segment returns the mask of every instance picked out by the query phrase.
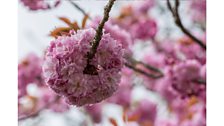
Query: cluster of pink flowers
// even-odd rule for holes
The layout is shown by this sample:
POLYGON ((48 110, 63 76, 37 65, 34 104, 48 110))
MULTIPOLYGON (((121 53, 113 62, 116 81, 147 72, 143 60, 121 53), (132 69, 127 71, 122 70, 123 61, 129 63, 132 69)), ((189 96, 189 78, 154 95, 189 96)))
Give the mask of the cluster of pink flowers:
POLYGON ((172 73, 172 85, 174 89, 184 96, 192 95, 196 95, 205 89, 205 86, 197 83, 201 77, 200 76, 200 71, 201 67, 202 67, 198 61, 194 60, 186 60, 188 61, 181 62, 174 66, 171 75, 172 73))
POLYGON ((27 94, 27 89, 26 89, 28 85, 33 83, 39 86, 43 86, 44 83, 42 73, 42 66, 41 68, 42 61, 39 57, 34 54, 29 54, 18 66, 18 92, 19 92, 18 96, 21 97, 27 94))
POLYGON ((39 89, 41 90, 41 94, 38 99, 39 99, 38 104, 39 108, 47 105, 46 109, 49 109, 55 112, 61 113, 59 112, 65 112, 69 110, 69 106, 62 97, 60 97, 48 88, 46 87, 41 88, 43 89, 39 89))
MULTIPOLYGON (((110 19, 108 22, 107 21, 104 27, 105 33, 109 33, 111 36, 113 38, 119 42, 121 45, 122 43, 122 47, 127 50, 129 50, 130 45, 133 43, 132 40, 131 35, 124 29, 115 24, 114 25, 110 19)), ((91 22, 89 26, 90 27, 96 29, 101 20, 101 17, 95 17, 91 22)))
POLYGON ((139 39, 145 41, 143 40, 153 39, 155 36, 157 32, 157 25, 156 20, 149 16, 147 12, 152 8, 154 4, 154 0, 147 0, 142 2, 140 3, 142 4, 132 5, 128 5, 124 7, 123 8, 123 9, 120 16, 119 17, 112 20, 113 23, 118 25, 122 28, 127 30, 132 37, 133 40, 139 39))
MULTIPOLYGON (((161 69, 164 73, 164 77, 159 79, 154 79, 143 76, 145 82, 145 86, 149 89, 157 91, 161 94, 165 93, 164 97, 167 97, 167 99, 171 99, 175 98, 179 93, 183 97, 194 95, 199 95, 205 91, 205 85, 200 83, 207 83, 205 82, 199 82, 206 79, 205 64, 206 66, 206 57, 205 50, 202 49, 188 38, 186 37, 182 37, 184 38, 174 44, 173 45, 171 41, 169 45, 167 45, 168 42, 157 43, 153 43, 156 49, 148 54, 144 58, 144 62, 151 65, 161 69), (167 93, 170 93, 171 98, 169 98, 167 93), (168 87, 170 88, 163 88, 168 87)), ((139 66, 143 70, 150 73, 146 68, 142 68, 139 66)))
POLYGON ((94 66, 94 71, 98 74, 88 74, 84 73, 84 69, 86 68, 87 64, 87 54, 91 48, 91 43, 94 37, 95 33, 94 29, 89 28, 89 29, 80 30, 70 36, 63 36, 51 42, 51 43, 46 52, 44 61, 43 70, 46 82, 48 86, 58 94, 65 97, 67 102, 72 105, 80 106, 89 104, 93 104, 101 101, 109 97, 117 90, 119 81, 121 77, 120 72, 123 65, 123 52, 122 45, 120 44, 111 37, 110 34, 103 34, 102 38, 94 58, 92 59, 90 64, 94 66))
POLYGON ((129 121, 137 121, 139 124, 144 125, 154 125, 155 119, 156 121, 157 111, 157 105, 150 101, 146 99, 144 99, 137 103, 137 106, 132 110, 128 110, 127 112, 127 116, 129 117, 127 117, 129 121))
POLYGON ((31 10, 35 11, 38 10, 43 10, 50 9, 54 7, 56 7, 60 4, 60 0, 56 0, 52 1, 53 3, 53 5, 51 5, 49 1, 45 0, 21 0, 21 2, 31 10))
POLYGON ((206 18, 206 0, 192 0, 191 3, 191 8, 193 12, 192 11, 193 15, 191 16, 193 16, 193 20, 195 20, 195 21, 200 23, 204 23, 206 18))
POLYGON ((170 111, 173 112, 176 118, 177 119, 176 124, 183 126, 201 126, 205 126, 206 121, 205 116, 205 105, 202 100, 201 100, 194 96, 193 96, 188 99, 177 99, 170 104, 170 111))
POLYGON ((137 23, 133 24, 133 26, 131 28, 131 33, 134 38, 143 40, 147 40, 151 38, 154 38, 157 32, 157 25, 155 21, 151 19, 140 19, 137 23))
POLYGON ((120 105, 125 108, 130 107, 131 102, 131 98, 132 86, 130 82, 131 81, 132 71, 129 69, 125 67, 124 67, 121 72, 122 74, 121 80, 119 84, 119 89, 115 92, 113 96, 111 96, 108 100, 109 103, 114 103, 120 105))
POLYGON ((102 120, 102 105, 103 107, 102 103, 98 103, 90 106, 85 106, 85 110, 91 117, 93 122, 96 123, 100 123, 102 120))
POLYGON ((147 14, 150 9, 153 8, 154 4, 155 6, 155 0, 146 0, 142 1, 139 3, 133 6, 134 12, 137 14, 147 14))
MULTIPOLYGON (((201 63, 201 64, 205 64, 206 62, 206 51, 201 48, 201 47, 196 44, 189 38, 185 36, 183 37, 182 37, 176 45, 176 50, 174 51, 179 52, 183 54, 185 59, 195 59, 201 63)), ((205 38, 202 38, 202 40, 206 41, 205 38)))
POLYGON ((18 97, 19 117, 21 117, 37 111, 43 107, 47 105, 46 109, 49 109, 54 111, 55 112, 63 112, 68 110, 68 106, 67 105, 63 100, 63 99, 58 97, 54 92, 49 90, 48 87, 46 87, 42 73, 42 63, 43 61, 44 60, 32 53, 28 55, 22 60, 18 66, 18 97), (31 86, 35 86, 38 90, 37 94, 35 95, 29 93, 27 88, 31 85, 31 86), (53 104, 49 103, 53 102, 53 104))
MULTIPOLYGON (((43 60, 32 53, 18 65, 19 111, 19 116, 23 115, 27 115, 32 112, 36 112, 42 108, 51 110, 55 112, 64 112, 70 109, 68 105, 77 106, 75 109, 81 109, 89 116, 94 124, 100 125, 106 119, 115 126, 119 124, 114 117, 104 118, 103 112, 105 104, 112 104, 120 107, 123 114, 123 123, 128 126, 206 126, 206 50, 198 45, 191 37, 184 35, 177 37, 173 37, 168 34, 166 38, 160 37, 159 27, 163 27, 158 22, 159 18, 153 17, 153 12, 151 11, 158 2, 154 0, 143 0, 136 4, 125 5, 122 9, 119 17, 112 17, 105 23, 101 39, 92 58, 89 57, 93 49, 93 42, 97 29, 103 17, 98 17, 90 18, 88 25, 86 21, 87 17, 83 20, 83 26, 79 27, 77 22, 72 23, 66 18, 61 19, 70 26, 68 27, 59 27, 56 31, 55 38, 50 44, 45 51, 43 60), (167 109, 169 116, 166 118, 160 118, 160 104, 147 97, 140 100, 135 98, 135 93, 140 90, 144 90, 143 94, 148 93, 155 94, 163 100, 167 109), (26 87, 34 84, 39 91, 37 95, 30 94, 26 87), (135 51, 148 51, 136 60, 138 55, 135 51)), ((205 21, 206 11, 206 0, 191 0, 189 6, 192 10, 193 23, 198 23, 203 25, 205 21)), ((47 9, 58 5, 61 0, 55 0, 53 6, 45 0, 20 0, 32 10, 47 9)), ((205 29, 198 30, 195 37, 202 41, 206 46, 206 40, 205 29)), ((160 10, 162 6, 155 8, 160 10)))
POLYGON ((18 107, 19 109, 18 114, 19 118, 22 117, 24 117, 33 113, 35 113, 41 110, 48 109, 54 112, 61 113, 65 112, 69 110, 69 106, 67 104, 64 100, 65 99, 61 98, 58 96, 52 91, 51 91, 46 87, 41 87, 36 90, 40 91, 37 93, 37 95, 28 94, 24 96, 19 99, 18 100, 18 107))

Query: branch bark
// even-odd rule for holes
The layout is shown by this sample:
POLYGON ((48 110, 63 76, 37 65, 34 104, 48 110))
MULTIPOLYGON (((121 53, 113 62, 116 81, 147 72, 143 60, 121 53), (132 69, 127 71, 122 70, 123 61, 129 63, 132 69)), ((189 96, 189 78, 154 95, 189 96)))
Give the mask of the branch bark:
POLYGON ((136 72, 137 72, 146 76, 150 78, 156 79, 160 78, 164 76, 163 72, 159 69, 149 64, 147 64, 141 61, 138 61, 131 57, 125 57, 128 62, 124 64, 126 65, 125 66, 135 71, 136 72), (148 69, 148 70, 153 72, 153 74, 145 71, 141 69, 136 67, 136 65, 141 65, 145 68, 148 69))
POLYGON ((171 4, 169 0, 167 0, 167 4, 168 8, 172 14, 174 18, 176 24, 180 29, 183 33, 184 33, 189 37, 197 44, 202 48, 206 50, 206 46, 203 42, 203 41, 200 40, 196 37, 188 30, 185 28, 181 20, 179 13, 179 0, 175 0, 175 8, 172 8, 171 4))
POLYGON ((102 37, 104 24, 108 21, 109 17, 109 12, 110 12, 113 5, 116 0, 109 0, 108 4, 105 6, 104 10, 104 14, 103 18, 98 26, 96 30, 96 34, 92 43, 92 47, 90 52, 88 56, 88 59, 92 59, 94 56, 96 52, 97 48, 99 45, 99 43, 102 37))
POLYGON ((67 1, 71 4, 77 9, 85 16, 87 16, 91 21, 91 17, 86 13, 84 9, 83 9, 77 4, 71 0, 69 0, 67 1))
POLYGON ((110 12, 113 5, 116 0, 109 0, 108 4, 106 5, 104 9, 104 13, 103 18, 99 24, 96 30, 96 34, 92 42, 91 43, 92 47, 90 51, 87 55, 87 65, 84 70, 83 73, 86 74, 97 74, 95 69, 96 69, 92 64, 91 66, 90 62, 93 58, 97 50, 97 46, 98 47, 103 34, 103 30, 104 24, 108 21, 109 17, 109 12, 110 12))
POLYGON ((136 72, 137 72, 146 76, 150 78, 157 79, 163 77, 163 75, 156 75, 148 73, 140 69, 139 69, 132 65, 127 63, 125 63, 125 66, 135 71, 136 72))

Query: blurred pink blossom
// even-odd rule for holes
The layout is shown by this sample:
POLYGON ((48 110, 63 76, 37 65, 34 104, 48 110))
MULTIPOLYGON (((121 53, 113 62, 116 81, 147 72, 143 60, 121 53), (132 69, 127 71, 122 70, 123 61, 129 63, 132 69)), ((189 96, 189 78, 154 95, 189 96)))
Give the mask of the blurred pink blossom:
POLYGON ((18 96, 21 97, 27 94, 27 86, 32 83, 37 85, 39 86, 43 86, 44 84, 44 82, 42 74, 42 66, 41 68, 42 63, 42 59, 36 55, 32 53, 30 53, 19 63, 18 68, 18 92, 19 92, 18 96))
POLYGON ((155 21, 156 20, 150 19, 143 19, 141 20, 140 20, 132 25, 130 31, 131 29, 131 35, 132 35, 134 39, 146 40, 152 38, 150 39, 154 38, 157 32, 157 25, 155 21))
POLYGON ((60 4, 60 0, 56 0, 52 1, 54 2, 52 6, 49 1, 45 0, 20 0, 21 2, 31 10, 33 11, 40 10, 44 10, 52 8, 58 6, 60 4))
POLYGON ((85 108, 86 112, 90 115, 94 123, 100 123, 102 120, 102 103, 98 103, 93 105, 87 106, 85 106, 85 108))

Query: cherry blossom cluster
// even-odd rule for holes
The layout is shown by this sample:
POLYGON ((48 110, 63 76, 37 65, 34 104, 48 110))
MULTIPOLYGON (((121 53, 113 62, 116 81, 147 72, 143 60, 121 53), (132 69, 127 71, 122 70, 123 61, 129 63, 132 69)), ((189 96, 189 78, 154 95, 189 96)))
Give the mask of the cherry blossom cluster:
MULTIPOLYGON (((113 24, 111 20, 109 20, 105 25, 104 27, 105 31, 103 32, 108 33, 111 35, 112 39, 113 38, 119 42, 120 44, 121 42, 122 47, 125 49, 129 49, 129 46, 133 43, 132 40, 131 35, 124 29, 120 27, 116 24, 113 24)), ((90 27, 96 29, 98 25, 102 19, 101 17, 95 17, 89 26, 90 27)))
POLYGON ((63 112, 68 110, 69 106, 65 103, 63 99, 59 97, 48 88, 45 83, 42 71, 42 65, 43 59, 32 53, 30 54, 29 54, 19 63, 18 68, 18 99, 18 108, 19 119, 29 115, 36 112, 43 108, 45 109, 48 108, 55 112, 63 112), (30 92, 28 87, 32 87, 37 90, 34 92, 30 92))
POLYGON ((91 67, 88 69, 90 73, 85 73, 84 71, 87 65, 87 55, 90 50, 91 46, 91 42, 94 38, 95 30, 90 28, 88 29, 80 30, 70 36, 63 36, 51 42, 51 43, 46 52, 43 67, 44 76, 47 84, 52 89, 58 94, 65 97, 67 102, 72 105, 80 106, 88 104, 93 104, 101 101, 109 97, 117 90, 120 79, 121 78, 120 71, 123 66, 123 52, 122 45, 115 40, 108 34, 103 34, 99 47, 97 48, 97 52, 95 56, 90 63, 91 67))
POLYGON ((40 10, 45 10, 50 9, 56 7, 60 4, 60 0, 54 0, 50 2, 46 0, 21 0, 21 1, 24 5, 25 6, 29 8, 29 9, 33 11, 40 10))
POLYGON ((133 40, 145 40, 154 38, 157 32, 157 24, 154 18, 150 17, 147 12, 151 9, 152 9, 154 4, 154 0, 144 0, 146 1, 141 1, 139 4, 135 5, 128 5, 122 8, 121 13, 117 18, 111 19, 114 21, 112 21, 113 23, 118 25, 122 28, 127 30, 130 34, 133 40), (145 27, 146 26, 148 27, 145 27))
POLYGON ((22 97, 27 94, 27 92, 26 88, 29 84, 34 83, 39 86, 43 86, 43 84, 44 80, 43 80, 41 64, 42 64, 42 59, 41 59, 37 56, 34 54, 29 54, 18 66, 18 86, 19 92, 18 90, 19 95, 17 96, 22 97))
MULTIPOLYGON (((18 95, 19 119, 24 119, 37 116, 41 110, 48 109, 60 113, 75 109, 86 114, 86 119, 83 120, 83 125, 89 124, 89 120, 93 125, 99 125, 104 124, 105 120, 114 126, 118 126, 122 123, 128 126, 206 126, 206 29, 205 25, 206 9, 206 0, 193 0, 188 2, 188 6, 184 6, 189 13, 191 26, 199 29, 197 32, 184 25, 181 13, 178 8, 182 2, 178 0, 174 1, 174 7, 168 0, 161 4, 167 5, 167 12, 171 11, 170 18, 174 19, 175 28, 184 34, 171 35, 176 33, 169 29, 162 31, 163 26, 160 26, 160 17, 156 17, 153 13, 159 10, 164 12, 159 5, 160 2, 155 0, 145 0, 132 2, 121 7, 119 14, 115 16, 108 16, 113 4, 108 4, 104 10, 104 15, 94 17, 87 13, 74 2, 70 2, 85 16, 80 27, 76 21, 72 22, 66 18, 59 18, 69 26, 65 27, 59 27, 51 33, 54 38, 46 48, 42 59, 34 54, 30 54, 21 61, 18 66, 18 95), (121 108, 119 121, 112 116, 105 115, 105 106, 114 105, 121 108), (147 96, 136 99, 136 90, 141 90, 139 94, 146 92, 147 96), (37 90, 37 94, 29 91, 30 86, 34 86, 37 90), (161 111, 166 111, 167 117, 161 117, 161 111), (156 97, 156 100, 147 95, 152 94, 156 97), (165 106, 165 110, 161 110, 161 104, 165 106), (140 59, 137 54, 141 55, 140 59), (158 102, 159 99, 163 101, 158 102)), ((60 0, 53 1, 53 7, 46 0, 20 0, 32 10, 49 9, 58 5, 60 0)), ((108 3, 116 3, 115 0, 108 0, 108 3)))
POLYGON ((192 0, 191 6, 193 13, 192 11, 193 15, 193 19, 195 22, 204 23, 205 23, 206 15, 206 0, 192 0))

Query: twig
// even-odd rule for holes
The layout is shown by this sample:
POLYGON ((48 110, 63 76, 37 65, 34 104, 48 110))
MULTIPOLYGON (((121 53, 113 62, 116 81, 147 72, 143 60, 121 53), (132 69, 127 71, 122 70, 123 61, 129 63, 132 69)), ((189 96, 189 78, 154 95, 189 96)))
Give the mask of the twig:
POLYGON ((130 56, 126 56, 125 58, 128 62, 125 63, 125 67, 126 66, 131 69, 148 77, 151 78, 157 79, 164 76, 163 72, 159 69, 149 64, 143 63, 145 62, 135 60, 135 59, 130 56), (156 72, 154 73, 156 74, 153 74, 146 72, 143 70, 136 67, 137 64, 138 66, 138 64, 142 65, 142 66, 150 71, 156 72))
POLYGON ((103 18, 98 26, 96 30, 96 34, 91 44, 92 46, 92 48, 91 48, 89 53, 87 55, 87 65, 84 70, 83 73, 86 74, 90 74, 95 73, 93 74, 97 73, 94 71, 96 71, 94 66, 90 64, 90 60, 93 59, 94 56, 97 50, 97 48, 99 45, 100 41, 102 37, 104 24, 108 21, 109 17, 109 12, 110 12, 113 5, 116 0, 109 0, 108 4, 105 6, 104 10, 104 14, 103 18), (90 71, 89 73, 90 68, 91 69, 93 69, 91 70, 95 72, 93 72, 90 71))
POLYGON ((84 9, 83 9, 77 4, 71 0, 68 0, 69 4, 70 3, 76 8, 85 16, 87 16, 91 21, 91 17, 86 13, 84 9))
POLYGON ((100 41, 103 33, 102 31, 105 23, 108 21, 109 17, 109 13, 113 5, 115 0, 109 0, 108 4, 105 6, 104 11, 104 16, 96 30, 96 34, 92 43, 92 47, 90 52, 88 56, 89 59, 92 59, 93 58, 95 54, 100 41))
POLYGON ((137 72, 146 76, 150 78, 157 79, 163 77, 163 75, 159 74, 161 75, 156 75, 148 73, 140 69, 139 69, 132 65, 127 63, 125 63, 125 67, 126 66, 131 69, 137 72))
POLYGON ((130 62, 135 65, 140 64, 144 66, 146 68, 155 72, 160 73, 158 74, 163 75, 163 72, 159 69, 149 64, 147 64, 141 61, 138 61, 131 57, 126 57, 126 59, 130 62))
POLYGON ((180 18, 179 11, 178 12, 179 4, 179 0, 175 0, 175 8, 172 8, 169 0, 167 0, 167 4, 168 8, 171 12, 174 18, 176 25, 180 28, 183 33, 184 33, 189 37, 197 44, 201 47, 206 50, 206 45, 200 40, 190 33, 190 31, 185 28, 180 18))
POLYGON ((48 103, 37 111, 28 115, 21 117, 18 118, 19 122, 20 121, 30 118, 38 116, 41 111, 42 111, 51 105, 59 100, 60 98, 58 95, 53 101, 48 103))
MULTIPOLYGON (((164 75, 162 71, 160 69, 150 65, 151 64, 147 64, 141 61, 138 61, 130 57, 126 57, 126 58, 129 62, 130 63, 125 63, 125 66, 133 70, 150 78, 157 79, 163 77, 164 77, 164 75), (158 73, 157 75, 146 72, 145 71, 140 69, 135 66, 137 65, 139 64, 143 65, 146 69, 151 70, 158 73)), ((206 85, 206 80, 204 80, 200 78, 192 81, 196 83, 198 84, 205 85, 206 85)))

